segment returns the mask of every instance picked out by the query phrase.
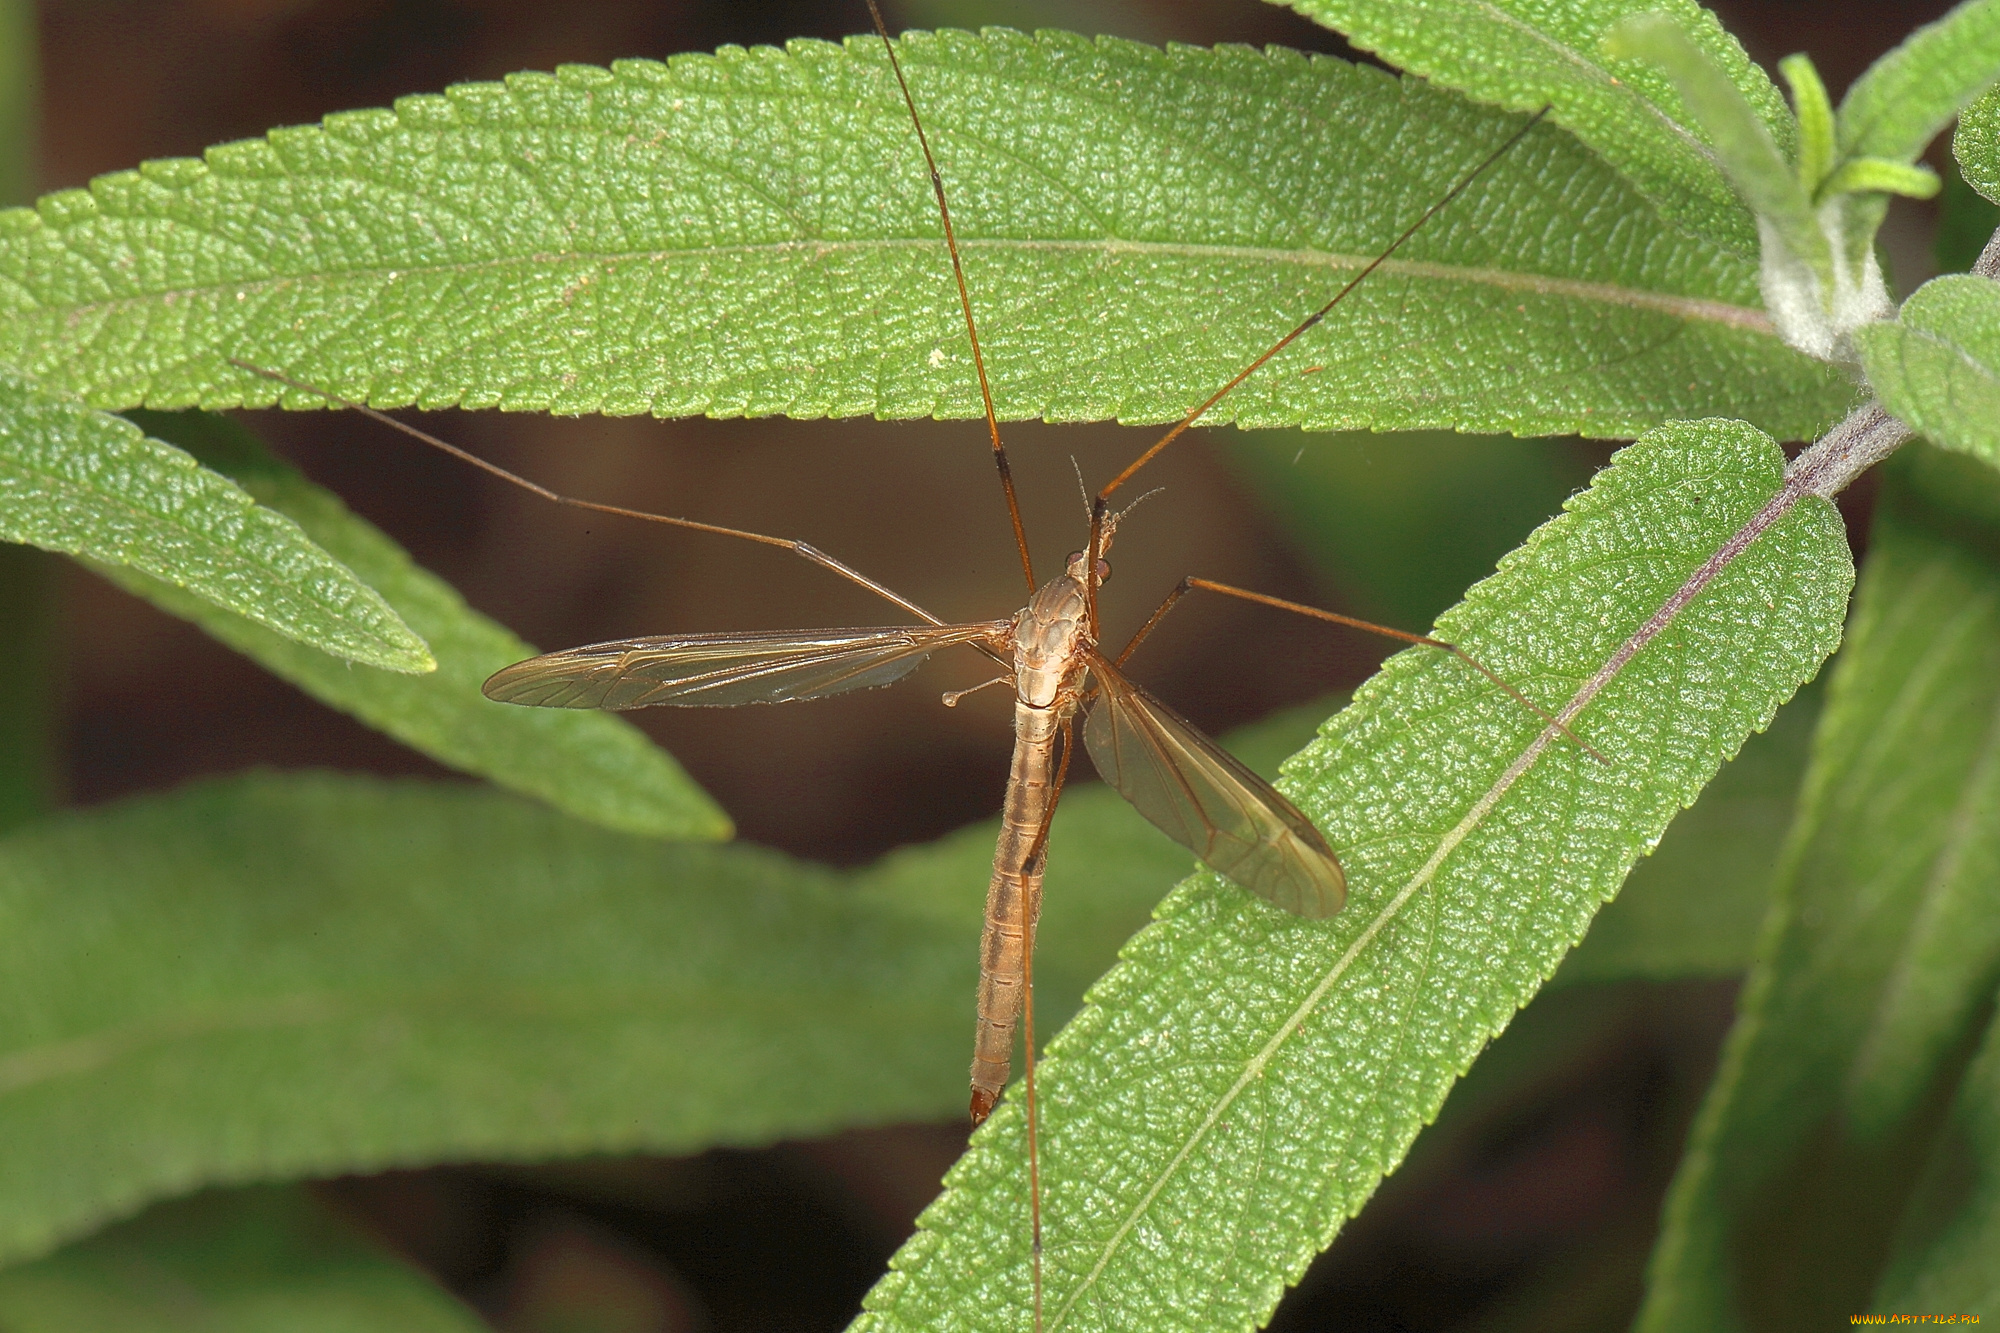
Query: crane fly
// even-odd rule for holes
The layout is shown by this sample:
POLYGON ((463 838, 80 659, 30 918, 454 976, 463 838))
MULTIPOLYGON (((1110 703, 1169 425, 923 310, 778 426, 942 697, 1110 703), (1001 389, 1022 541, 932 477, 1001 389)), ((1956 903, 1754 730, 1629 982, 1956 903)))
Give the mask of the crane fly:
MULTIPOLYGON (((1017 1023, 1023 1033, 1035 1328, 1042 1325, 1041 1217, 1032 972, 1034 943, 1051 822, 1070 768, 1078 713, 1085 748, 1102 777, 1148 820, 1222 876, 1282 910, 1310 919, 1333 916, 1346 902, 1346 879, 1340 860, 1313 822, 1291 801, 1122 672, 1125 661, 1184 595, 1199 588, 1430 647, 1453 655, 1600 761, 1604 758, 1518 690, 1453 644, 1189 575, 1180 582, 1115 658, 1099 648, 1098 598, 1122 512, 1109 508, 1112 495, 1228 394, 1314 326, 1414 233, 1527 135, 1548 109, 1537 112, 1417 218, 1326 302, 1201 402, 1089 500, 1088 539, 1052 581, 1037 583, 999 424, 953 221, 931 145, 876 0, 867 3, 917 139, 936 202, 996 464, 1030 601, 1010 618, 950 624, 809 543, 564 496, 405 423, 280 373, 235 360, 243 369, 328 398, 558 504, 743 539, 786 549, 888 600, 923 624, 777 632, 684 634, 616 640, 543 655, 500 669, 482 687, 492 701, 524 706, 626 710, 658 705, 723 707, 813 699, 892 684, 940 649, 964 646, 983 653, 1004 671, 978 687, 1013 686, 1015 743, 984 913, 969 1109, 975 1126, 987 1119, 1009 1081, 1017 1023)), ((946 694, 947 706, 974 690, 946 694)))

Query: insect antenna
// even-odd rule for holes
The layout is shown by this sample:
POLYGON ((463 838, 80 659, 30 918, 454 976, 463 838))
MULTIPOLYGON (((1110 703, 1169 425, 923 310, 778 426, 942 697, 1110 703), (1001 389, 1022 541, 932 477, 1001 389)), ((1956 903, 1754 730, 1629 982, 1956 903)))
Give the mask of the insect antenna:
POLYGON ((1107 531, 1114 528, 1145 501, 1163 493, 1166 487, 1161 486, 1143 493, 1114 514, 1107 515, 1104 520, 1107 531))
POLYGON ((876 30, 881 40, 917 136, 937 204, 974 363, 996 467, 1001 483, 1029 595, 1038 590, 1007 452, 1003 444, 954 227, 937 163, 876 0, 865 0, 876 30))

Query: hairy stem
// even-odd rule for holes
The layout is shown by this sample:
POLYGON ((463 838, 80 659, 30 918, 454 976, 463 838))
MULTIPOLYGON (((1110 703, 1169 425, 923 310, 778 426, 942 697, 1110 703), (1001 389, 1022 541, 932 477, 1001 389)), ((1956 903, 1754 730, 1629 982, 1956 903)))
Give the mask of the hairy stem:
MULTIPOLYGON (((1863 472, 1883 460, 1909 439, 1912 432, 1873 400, 1851 414, 1790 464, 1786 474, 1786 490, 1832 498, 1863 472)), ((2000 277, 2000 231, 1995 231, 1971 269, 1972 274, 1992 280, 2000 277)))

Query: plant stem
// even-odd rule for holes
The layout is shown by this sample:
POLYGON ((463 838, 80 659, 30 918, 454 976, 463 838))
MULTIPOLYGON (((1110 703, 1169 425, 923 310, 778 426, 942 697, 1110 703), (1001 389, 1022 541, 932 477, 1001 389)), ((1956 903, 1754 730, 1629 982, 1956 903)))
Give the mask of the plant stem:
MULTIPOLYGON (((1852 413, 1794 461, 1786 471, 1786 490, 1832 498, 1863 472, 1886 458, 1911 437, 1912 432, 1873 400, 1852 413)), ((1972 274, 1992 280, 2000 277, 2000 231, 1995 231, 1971 269, 1972 274)))
POLYGON ((1865 471, 1897 450, 1912 434, 1908 427, 1885 411, 1878 402, 1871 401, 1848 416, 1788 466, 1781 496, 1791 492, 1793 500, 1806 493, 1831 499, 1865 471))

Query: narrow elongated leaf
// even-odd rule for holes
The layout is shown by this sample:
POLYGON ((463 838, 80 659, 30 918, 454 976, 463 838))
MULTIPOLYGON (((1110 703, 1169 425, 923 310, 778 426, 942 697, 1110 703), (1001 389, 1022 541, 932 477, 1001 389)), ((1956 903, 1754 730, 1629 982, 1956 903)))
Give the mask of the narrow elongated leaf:
POLYGON ((208 1194, 164 1205, 35 1263, 0 1271, 0 1323, 11 1333, 381 1333, 477 1333, 488 1325, 421 1275, 367 1243, 302 1190, 265 1187, 208 1194))
POLYGON ((268 628, 322 653, 395 671, 427 672, 435 665, 424 644, 376 592, 316 544, 290 519, 260 506, 240 489, 177 449, 147 438, 135 426, 45 391, 27 379, 0 367, 0 538, 142 571, 268 628))
POLYGON ((1970 275, 1950 275, 1929 281, 1906 301, 1896 320, 1865 326, 1854 333, 1871 386, 1887 410, 1931 440, 2000 467, 2000 284, 1970 275))
POLYGON ((190 451, 266 505, 298 523, 304 532, 374 586, 431 644, 439 669, 423 678, 357 672, 151 577, 111 567, 99 571, 129 590, 186 619, 306 692, 450 766, 488 779, 605 827, 658 837, 712 839, 729 837, 730 821, 669 756, 637 729, 612 715, 504 707, 482 697, 480 685, 494 670, 533 655, 536 649, 468 606, 448 584, 415 564, 395 542, 273 456, 236 422, 201 414, 139 413, 149 431, 190 451))
POLYGON ((1848 645, 1832 684, 1799 816, 1777 891, 1783 917, 1764 943, 1721 1067, 1668 1203, 1640 1328, 1655 1333, 1784 1325, 1823 1326, 1865 1307, 1926 1140, 2000 977, 2000 611, 2000 480, 1956 455, 1931 452, 1897 468, 1881 499, 1848 645))
POLYGON ((1851 85, 1836 115, 1840 163, 1867 156, 1897 162, 1912 162, 1960 111, 2000 78, 2000 4, 1993 0, 1965 0, 1940 21, 1917 28, 1901 45, 1881 57, 1851 85))
POLYGON ((1586 0, 1558 5, 1512 0, 1285 0, 1291 7, 1401 68, 1486 101, 1521 110, 1553 103, 1555 118, 1630 180, 1672 223, 1754 261, 1759 243, 1752 215, 1732 190, 1670 77, 1644 60, 1613 60, 1602 51, 1602 37, 1620 21, 1638 13, 1659 12, 1672 19, 1725 71, 1783 150, 1791 152, 1793 126, 1780 93, 1711 12, 1688 0, 1586 0))
MULTIPOLYGON (((213 1182, 349 1171, 462 1157, 532 1158, 621 1149, 683 1151, 890 1120, 962 1115, 979 920, 997 820, 844 876, 751 848, 674 848, 605 833, 485 790, 304 775, 229 780, 63 818, 0 843, 0 906, 8 982, 0 992, 0 1123, 13 1146, 0 1157, 0 1263, 35 1253, 151 1199, 213 1182)), ((1107 789, 1085 782, 1066 798, 1056 823, 1037 976, 1044 1013, 1058 1021, 1190 859, 1107 789)), ((1311 735, 1326 705, 1273 718, 1232 741, 1266 772, 1311 735)))
MULTIPOLYGON (((0 220, 0 354, 102 407, 323 403, 231 366, 233 357, 374 403, 620 413, 977 415, 979 402, 932 199, 880 45, 859 40, 564 71, 460 88, 117 174, 0 220)), ((910 36, 903 46, 914 91, 941 156, 1003 416, 1160 421, 1178 417, 1319 304, 1521 124, 1520 118, 1335 60, 1239 49, 1161 51, 1120 41, 1000 32, 910 36)), ((1213 419, 1260 424, 1629 434, 1671 417, 1728 411, 1787 436, 1811 435, 1846 405, 1852 388, 1771 336, 1750 262, 1665 222, 1592 152, 1553 127, 1539 128, 1316 329, 1226 400, 1213 419)))
MULTIPOLYGON (((1051 1046, 1040 1077, 1048 1328, 1250 1328, 1402 1157, 1455 1078, 1536 989, 1669 819, 1832 651, 1851 578, 1838 519, 1828 505, 1806 500, 1778 521, 1597 693, 1577 724, 1613 761, 1605 768, 1572 747, 1537 741, 1539 723, 1460 663, 1435 652, 1399 654, 1288 768, 1291 791, 1346 861, 1351 896, 1345 913, 1321 924, 1286 916, 1205 875, 1184 884, 1051 1046)), ((1546 704, 1567 700, 1776 491, 1784 461, 1772 441, 1737 422, 1673 425, 1645 436, 1439 624, 1440 631, 1546 704)), ((1010 1099, 982 1130, 867 1305, 862 1329, 1019 1328, 1029 1320, 1029 1230, 1019 1102, 1010 1099)))
MULTIPOLYGON (((335 1173, 457 1158, 528 1159, 608 1151, 687 1151, 897 1120, 949 1118, 963 1114, 979 919, 994 830, 981 826, 849 877, 750 847, 665 844, 600 830, 487 789, 318 775, 267 776, 217 782, 53 820, 0 842, 0 1263, 34 1254, 154 1198, 211 1183, 335 1173)), ((1076 792, 1054 830, 1038 982, 1046 1014, 1059 1021, 1189 859, 1102 788, 1076 792)))
POLYGON ((2000 1199, 2000 1023, 1990 1023, 1979 1053, 1967 1070, 1942 1131, 1935 1140, 1923 1176, 1913 1194, 1888 1265, 1870 1309, 1895 1313, 1944 1312, 2000 1317, 2000 1199))

